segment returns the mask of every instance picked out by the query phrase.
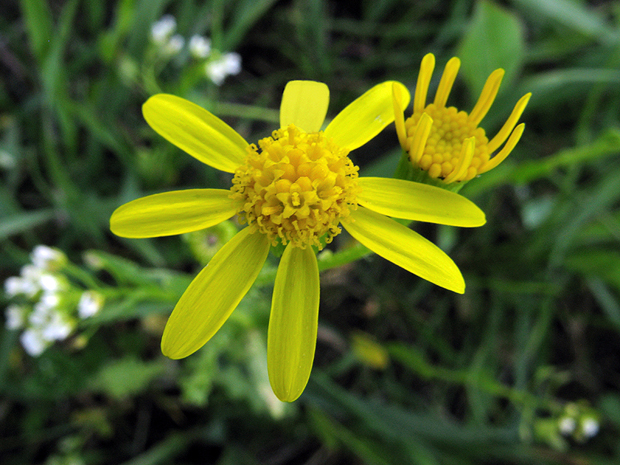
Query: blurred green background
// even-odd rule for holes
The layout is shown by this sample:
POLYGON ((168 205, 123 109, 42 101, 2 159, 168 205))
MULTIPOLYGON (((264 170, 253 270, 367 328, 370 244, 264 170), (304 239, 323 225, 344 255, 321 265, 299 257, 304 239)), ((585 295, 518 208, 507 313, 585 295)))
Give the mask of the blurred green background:
MULTIPOLYGON (((72 303, 84 289, 96 289, 106 298, 98 315, 74 322, 71 335, 34 357, 24 351, 20 330, 12 330, 7 311, 0 333, 0 456, 3 465, 308 464, 620 464, 620 11, 620 2, 566 0, 450 1, 168 0, 11 0, 0 5, 0 281, 19 275, 35 245, 43 244, 63 250, 70 262, 59 271, 70 285, 72 303), (161 356, 159 342, 165 321, 183 289, 234 226, 181 237, 129 241, 112 235, 108 228, 110 214, 117 206, 142 195, 182 188, 227 186, 228 178, 188 156, 154 133, 142 119, 140 105, 154 92, 172 93, 200 104, 228 122, 250 142, 270 134, 278 122, 278 107, 285 82, 297 78, 327 82, 331 92, 329 118, 370 87, 386 79, 399 80, 414 92, 420 59, 431 51, 439 61, 430 89, 436 88, 443 63, 456 54, 463 64, 448 104, 470 111, 489 72, 501 66, 507 70, 499 95, 482 126, 493 136, 523 93, 534 93, 522 119, 528 127, 514 152, 498 168, 471 182, 461 192, 487 212, 487 225, 469 230, 420 224, 414 227, 449 253, 464 274, 468 289, 462 297, 438 288, 373 255, 322 273, 319 338, 314 369, 306 392, 294 404, 282 404, 271 395, 267 379, 265 339, 275 258, 222 330, 201 351, 179 362, 161 356), (200 49, 195 34, 210 39, 210 52, 200 49)), ((392 176, 401 152, 392 126, 351 156, 365 174, 392 176)), ((6 291, 0 303, 6 309, 16 300, 6 291)), ((339 235, 334 250, 345 248, 351 239, 339 235)))

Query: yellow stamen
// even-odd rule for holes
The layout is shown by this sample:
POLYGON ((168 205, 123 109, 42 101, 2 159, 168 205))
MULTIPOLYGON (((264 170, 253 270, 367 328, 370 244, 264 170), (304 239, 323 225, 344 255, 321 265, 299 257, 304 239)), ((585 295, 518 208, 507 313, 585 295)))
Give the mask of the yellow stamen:
POLYGON ((434 102, 437 107, 441 108, 445 106, 449 95, 459 70, 460 66, 460 61, 457 57, 453 57, 447 62, 436 93, 434 102))
POLYGON ((427 94, 435 64, 435 60, 434 55, 429 53, 430 54, 425 55, 422 60, 419 74, 414 97, 414 113, 418 112, 422 112, 426 104, 426 100, 427 94))
POLYGON ((232 183, 231 198, 240 201, 241 206, 238 212, 242 222, 247 221, 250 228, 267 235, 273 245, 290 243, 296 247, 305 248, 312 245, 322 248, 321 240, 328 244, 342 230, 337 226, 356 206, 358 169, 348 157, 348 151, 337 146, 321 132, 306 133, 291 125, 273 132, 273 136, 259 140, 259 147, 252 145, 248 146, 246 161, 236 170, 232 183))

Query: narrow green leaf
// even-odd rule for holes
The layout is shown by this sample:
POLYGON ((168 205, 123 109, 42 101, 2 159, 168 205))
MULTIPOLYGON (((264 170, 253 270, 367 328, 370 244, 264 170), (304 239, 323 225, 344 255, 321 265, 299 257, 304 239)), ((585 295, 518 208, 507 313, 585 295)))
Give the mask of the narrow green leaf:
POLYGON ((43 60, 50 46, 50 41, 52 37, 53 25, 53 21, 47 0, 21 0, 21 10, 25 20, 25 24, 29 38, 30 43, 33 53, 39 61, 43 60))

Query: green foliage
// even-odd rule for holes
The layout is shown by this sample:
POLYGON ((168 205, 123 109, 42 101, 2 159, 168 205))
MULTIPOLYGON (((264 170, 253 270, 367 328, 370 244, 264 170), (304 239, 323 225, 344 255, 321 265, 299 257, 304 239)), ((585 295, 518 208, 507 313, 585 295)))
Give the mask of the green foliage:
POLYGON ((462 62, 462 68, 463 76, 467 81, 473 94, 479 95, 489 74, 497 68, 502 68, 506 71, 502 83, 504 91, 511 89, 520 71, 524 61, 525 49, 523 34, 523 25, 517 15, 489 1, 479 1, 476 6, 471 22, 463 37, 457 53, 462 62))
MULTIPOLYGON (((97 290, 106 300, 99 314, 79 321, 72 334, 33 358, 22 349, 22 331, 0 327, 0 452, 3 465, 40 464, 347 464, 494 465, 581 463, 608 465, 620 462, 620 394, 619 387, 620 317, 620 10, 616 3, 551 0, 457 2, 378 0, 358 2, 214 0, 204 2, 156 0, 80 1, 22 0, 0 6, 0 281, 19 274, 35 245, 46 244, 64 250, 70 261, 61 271, 77 290, 97 290), (220 331, 198 353, 177 362, 162 357, 159 345, 166 319, 188 284, 237 224, 185 237, 127 240, 109 233, 110 212, 125 202, 151 193, 197 187, 227 188, 231 179, 192 159, 154 133, 143 120, 140 107, 153 92, 168 92, 191 100, 217 114, 251 142, 269 135, 277 124, 281 90, 290 79, 320 79, 331 87, 330 118, 369 87, 385 79, 399 80, 414 92, 420 59, 431 51, 442 64, 456 54, 463 64, 448 103, 468 110, 491 70, 506 68, 501 93, 481 125, 493 137, 523 93, 534 94, 521 119, 527 125, 523 138, 506 161, 459 191, 486 211, 487 225, 471 229, 418 225, 412 226, 446 250, 464 273, 467 291, 459 297, 397 269, 343 235, 319 255, 322 285, 317 356, 308 388, 296 403, 284 405, 272 396, 267 376, 265 340, 277 258, 271 257, 252 289, 220 331), (178 53, 166 53, 151 40, 151 26, 166 13, 176 16, 176 32, 188 41, 193 34, 208 36, 218 54, 235 51, 242 55, 242 71, 217 85, 203 73, 209 59, 193 58, 186 44, 178 53)), ((392 127, 352 155, 365 175, 391 176, 402 153, 392 127)), ((16 301, 2 294, 3 309, 16 301)), ((429 92, 433 94, 439 79, 436 72, 429 92)))

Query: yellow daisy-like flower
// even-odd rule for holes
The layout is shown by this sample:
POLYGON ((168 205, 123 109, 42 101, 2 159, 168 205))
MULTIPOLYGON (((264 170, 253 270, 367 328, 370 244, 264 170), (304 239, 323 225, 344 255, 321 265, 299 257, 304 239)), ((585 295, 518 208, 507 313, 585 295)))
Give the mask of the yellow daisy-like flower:
POLYGON ((162 353, 173 359, 184 358, 202 347, 220 328, 255 281, 272 245, 285 244, 275 280, 268 334, 268 372, 273 391, 282 401, 293 401, 302 393, 310 376, 316 344, 319 300, 319 270, 313 246, 320 248, 341 231, 341 225, 358 241, 383 257, 429 281, 456 292, 464 292, 464 281, 454 262, 435 245, 388 216, 406 219, 469 227, 479 226, 485 223, 484 214, 473 203, 461 196, 435 187, 396 179, 358 178, 358 169, 348 156, 350 151, 366 143, 393 121, 392 88, 396 87, 405 100, 410 100, 403 84, 388 82, 375 86, 339 113, 324 131, 320 131, 328 108, 329 90, 325 84, 309 81, 291 81, 285 87, 280 110, 280 128, 254 145, 248 143, 228 125, 204 109, 184 99, 164 94, 154 95, 143 106, 144 118, 156 132, 200 161, 234 175, 231 189, 193 189, 153 195, 135 200, 118 208, 111 217, 111 230, 121 237, 143 238, 181 234, 213 226, 237 214, 248 225, 223 246, 192 282, 175 307, 166 325, 162 340, 162 353))
MULTIPOLYGON (((427 105, 426 100, 429 86, 435 64, 434 54, 427 54, 422 60, 415 93, 412 116, 405 121, 403 113, 409 101, 398 86, 394 87, 393 97, 396 128, 401 147, 408 155, 410 163, 417 167, 430 178, 440 181, 437 185, 445 186, 452 183, 467 181, 498 166, 511 152, 519 141, 525 127, 523 123, 515 127, 532 94, 526 94, 518 101, 508 119, 498 133, 489 141, 483 128, 478 126, 489 110, 498 92, 504 73, 504 69, 497 69, 488 78, 477 102, 470 114, 452 107, 446 107, 446 103, 460 66, 460 60, 455 56, 447 62, 435 96, 434 102, 427 105), (496 155, 491 155, 507 142, 496 155)), ((413 173, 408 179, 420 180, 425 179, 413 173)))

